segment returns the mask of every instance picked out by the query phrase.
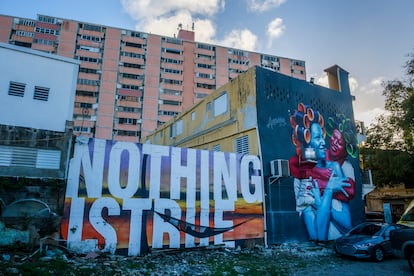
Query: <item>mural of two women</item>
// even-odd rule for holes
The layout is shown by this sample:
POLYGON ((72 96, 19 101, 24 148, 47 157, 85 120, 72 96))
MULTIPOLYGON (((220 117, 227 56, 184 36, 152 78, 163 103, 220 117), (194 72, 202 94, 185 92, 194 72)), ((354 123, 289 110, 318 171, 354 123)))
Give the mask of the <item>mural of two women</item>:
POLYGON ((290 116, 290 123, 292 127, 291 139, 296 148, 296 154, 289 161, 291 173, 294 177, 294 187, 296 202, 296 209, 303 218, 310 240, 322 241, 335 239, 351 229, 351 217, 349 202, 355 196, 355 178, 354 169, 350 162, 345 159, 349 156, 356 157, 356 137, 350 120, 343 115, 338 115, 328 118, 326 126, 323 115, 302 103, 297 108, 290 116), (329 148, 327 147, 325 139, 327 135, 329 139, 329 148))

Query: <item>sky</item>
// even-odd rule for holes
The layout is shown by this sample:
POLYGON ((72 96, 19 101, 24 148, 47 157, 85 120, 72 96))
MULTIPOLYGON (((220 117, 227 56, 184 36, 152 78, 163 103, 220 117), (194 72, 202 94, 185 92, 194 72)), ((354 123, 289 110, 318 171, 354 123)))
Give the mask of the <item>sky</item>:
POLYGON ((66 1, 45 0, 0 0, 0 14, 35 19, 40 14, 91 23, 173 37, 178 31, 178 25, 182 23, 182 28, 191 30, 194 22, 195 41, 208 43, 305 61, 307 80, 314 78, 317 84, 327 86, 327 78, 324 70, 336 64, 349 72, 351 92, 355 97, 354 105, 354 117, 369 126, 379 114, 384 114, 384 98, 382 94, 384 81, 403 80, 405 76, 404 66, 408 59, 408 54, 414 52, 414 1, 410 0, 219 0, 77 0, 66 1))

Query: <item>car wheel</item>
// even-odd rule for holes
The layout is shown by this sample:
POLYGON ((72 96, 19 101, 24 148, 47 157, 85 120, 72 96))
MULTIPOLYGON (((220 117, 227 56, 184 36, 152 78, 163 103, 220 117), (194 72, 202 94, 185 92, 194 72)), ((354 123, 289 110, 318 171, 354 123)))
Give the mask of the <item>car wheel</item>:
POLYGON ((414 251, 410 253, 407 260, 408 260, 409 267, 410 267, 413 272, 414 270, 414 251))
POLYGON ((374 248, 373 252, 373 256, 372 256, 374 261, 379 262, 383 261, 384 259, 384 252, 382 248, 378 246, 374 248))

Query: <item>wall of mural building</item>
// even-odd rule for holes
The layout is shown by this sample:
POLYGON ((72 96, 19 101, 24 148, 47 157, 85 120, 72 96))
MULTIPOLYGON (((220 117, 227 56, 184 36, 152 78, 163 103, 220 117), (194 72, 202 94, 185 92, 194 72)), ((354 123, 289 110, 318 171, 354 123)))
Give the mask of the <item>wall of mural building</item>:
POLYGON ((256 156, 182 148, 149 144, 141 144, 95 139, 78 139, 70 165, 61 228, 61 233, 69 248, 81 253, 100 251, 134 256, 146 253, 151 249, 172 248, 186 248, 213 245, 237 246, 248 240, 253 239, 263 244, 264 230, 263 197, 260 159, 256 156))
POLYGON ((348 80, 348 73, 338 66, 333 66, 325 70, 328 76, 329 88, 293 78, 259 67, 252 68, 220 88, 202 101, 159 128, 143 141, 151 143, 229 152, 246 153, 258 156, 261 161, 266 220, 265 224, 266 240, 269 244, 274 244, 292 241, 323 240, 331 240, 345 232, 351 227, 364 219, 364 204, 362 200, 361 173, 358 158, 352 103, 348 80), (327 181, 333 172, 335 181, 327 181), (226 95, 226 101, 223 108, 222 95, 226 95), (217 102, 220 102, 218 113, 215 108, 217 102))
POLYGON ((331 240, 337 238, 363 219, 363 203, 361 193, 361 178, 352 103, 348 80, 348 73, 338 66, 326 69, 332 89, 273 73, 257 67, 256 80, 258 133, 261 147, 261 159, 263 163, 264 187, 266 195, 266 207, 267 229, 269 243, 277 243, 292 240, 331 240))

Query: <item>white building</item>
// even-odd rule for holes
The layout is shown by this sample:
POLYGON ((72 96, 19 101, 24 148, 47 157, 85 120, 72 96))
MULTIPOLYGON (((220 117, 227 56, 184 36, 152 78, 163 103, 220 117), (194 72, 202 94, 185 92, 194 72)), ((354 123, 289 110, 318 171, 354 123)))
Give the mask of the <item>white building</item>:
POLYGON ((54 55, 35 50, 3 43, 0 43, 0 72, 1 76, 0 81, 0 176, 16 176, 50 178, 65 178, 68 152, 72 138, 72 127, 73 109, 79 66, 79 61, 54 55))

